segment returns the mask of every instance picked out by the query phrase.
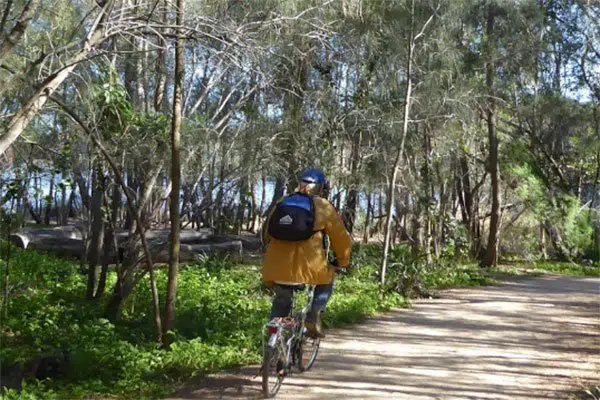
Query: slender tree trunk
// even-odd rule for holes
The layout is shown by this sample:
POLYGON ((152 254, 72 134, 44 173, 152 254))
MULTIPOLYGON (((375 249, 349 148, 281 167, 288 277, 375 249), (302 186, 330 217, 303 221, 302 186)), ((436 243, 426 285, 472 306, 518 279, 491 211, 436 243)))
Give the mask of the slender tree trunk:
POLYGON ((259 206, 257 200, 257 194, 255 189, 257 185, 256 181, 252 182, 253 187, 250 192, 251 192, 251 204, 250 209, 251 213, 250 214, 248 223, 247 228, 248 231, 254 233, 256 232, 256 228, 258 225, 258 217, 260 214, 259 206))
POLYGON ((54 194, 54 182, 55 178, 54 174, 51 175, 49 186, 49 193, 47 197, 46 198, 46 206, 44 218, 44 224, 46 225, 50 225, 50 221, 51 215, 52 205, 54 194))
POLYGON ((540 224, 540 246, 541 256, 543 260, 547 260, 548 256, 546 248, 546 235, 545 228, 543 224, 540 224))
POLYGON ((498 139, 497 135, 494 85, 495 65, 492 58, 492 51, 491 42, 494 36, 494 25, 495 13, 489 5, 486 26, 486 46, 488 59, 486 65, 486 82, 489 94, 488 98, 487 117, 488 136, 489 146, 488 168, 491 178, 492 194, 492 207, 487 248, 484 258, 481 262, 481 266, 486 267, 490 267, 496 265, 497 261, 498 243, 498 233, 500 221, 500 195, 498 145, 498 139))
POLYGON ((283 178, 281 177, 277 177, 275 183, 275 185, 271 202, 268 208, 265 213, 265 215, 268 215, 271 210, 275 205, 278 200, 282 197, 283 197, 285 188, 285 182, 283 178))
POLYGON ((412 1, 410 28, 408 47, 408 51, 406 63, 406 89, 404 98, 403 123, 402 134, 400 144, 397 149, 396 155, 390 180, 387 191, 387 213, 384 231, 384 239, 383 256, 380 271, 381 284, 384 285, 386 281, 386 276, 388 259, 391 237, 391 230, 393 219, 393 209, 395 194, 396 182, 399 172, 403 154, 405 141, 408 130, 410 106, 411 102, 412 82, 412 62, 414 43, 414 10, 415 0, 412 1))
POLYGON ((102 247, 104 239, 104 225, 102 209, 104 201, 104 174, 100 165, 100 161, 96 160, 97 165, 95 167, 93 182, 92 197, 90 215, 91 213, 91 231, 90 240, 87 257, 88 263, 88 276, 86 298, 90 300, 95 298, 97 286, 97 279, 99 271, 100 258, 102 253, 102 247))
POLYGON ((367 194, 366 192, 367 202, 367 207, 364 227, 363 236, 363 243, 366 244, 368 243, 370 236, 370 227, 372 214, 373 204, 372 197, 373 199, 373 193, 369 192, 367 194))
POLYGON ((428 266, 432 261, 431 246, 432 236, 430 194, 432 177, 431 164, 431 146, 428 128, 426 125, 423 130, 423 150, 424 156, 422 168, 422 184, 423 196, 422 200, 423 214, 423 220, 422 227, 424 239, 425 250, 428 266))
MULTIPOLYGON (((172 184, 170 210, 170 218, 171 230, 170 235, 168 288, 163 328, 162 343, 165 348, 169 346, 168 331, 172 328, 175 316, 176 306, 177 280, 179 262, 180 238, 179 199, 181 181, 180 144, 180 137, 182 113, 183 89, 183 83, 185 71, 184 59, 185 44, 180 27, 177 32, 175 75, 175 83, 173 103, 172 136, 172 159, 171 178, 172 184)), ((184 0, 176 0, 176 26, 181 27, 183 23, 184 0)))
MULTIPOLYGON (((247 204, 248 186, 249 178, 247 173, 246 175, 242 176, 240 180, 239 191, 239 203, 236 211, 235 218, 235 225, 236 233, 240 234, 242 230, 245 217, 245 213, 247 204)), ((247 166, 247 162, 243 164, 247 166)))
POLYGON ((361 134, 359 131, 352 143, 351 156, 351 171, 352 179, 346 200, 346 202, 342 216, 348 231, 352 234, 354 229, 354 225, 356 220, 356 213, 358 198, 358 174, 361 140, 361 134))
POLYGON ((61 189, 61 199, 60 220, 60 224, 64 226, 65 225, 67 225, 68 207, 67 193, 67 189, 66 185, 62 182, 61 189))
MULTIPOLYGON (((166 65, 166 59, 167 43, 164 38, 159 38, 156 65, 156 86, 154 100, 154 109, 157 113, 161 112, 163 106, 163 102, 166 90, 166 73, 165 69, 166 65)), ((167 1, 163 1, 163 8, 161 15, 163 25, 167 26, 167 1)))
POLYGON ((121 198, 118 186, 114 185, 112 189, 112 197, 110 209, 110 220, 106 227, 104 236, 103 245, 102 269, 95 296, 96 299, 101 298, 105 292, 109 265, 115 260, 117 266, 116 270, 118 274, 120 272, 118 267, 119 261, 118 247, 115 238, 115 232, 117 224, 117 216, 121 201, 121 198))
POLYGON ((227 219, 224 211, 225 207, 225 196, 226 154, 226 146, 223 140, 221 143, 221 156, 219 172, 219 188, 217 194, 216 206, 217 212, 217 218, 218 220, 216 228, 218 233, 225 233, 227 225, 227 219))

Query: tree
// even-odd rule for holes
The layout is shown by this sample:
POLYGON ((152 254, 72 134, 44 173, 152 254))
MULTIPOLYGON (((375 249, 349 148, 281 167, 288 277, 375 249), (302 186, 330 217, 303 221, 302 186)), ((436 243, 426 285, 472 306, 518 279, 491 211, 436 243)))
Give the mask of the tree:
POLYGON ((494 87, 495 64, 493 60, 493 46, 495 36, 494 25, 497 12, 493 4, 488 4, 486 12, 487 14, 485 27, 486 31, 484 44, 486 83, 488 91, 488 99, 486 111, 486 118, 488 131, 489 151, 487 168, 491 178, 491 190, 492 206, 487 249, 481 265, 485 267, 495 266, 497 262, 498 240, 498 233, 500 221, 500 181, 497 128, 496 125, 496 101, 494 87))
MULTIPOLYGON (((168 347, 168 333, 173 324, 175 313, 175 305, 177 289, 177 278, 179 261, 180 239, 180 217, 179 208, 181 177, 180 146, 183 92, 183 88, 185 69, 184 58, 185 42, 180 28, 178 28, 177 33, 175 75, 171 140, 171 189, 170 212, 170 223, 169 270, 167 298, 165 308, 165 314, 162 337, 163 346, 168 347)), ((183 24, 184 0, 177 0, 176 7, 176 25, 181 28, 183 24)))
POLYGON ((397 148, 387 192, 387 213, 384 233, 383 256, 380 271, 380 277, 382 285, 385 284, 387 267, 391 238, 392 216, 396 187, 396 182, 399 172, 403 155, 405 142, 408 131, 413 81, 412 73, 413 61, 413 56, 416 43, 425 33, 428 26, 433 20, 435 15, 435 10, 423 24, 419 32, 415 35, 415 0, 411 0, 411 7, 409 17, 409 30, 407 44, 407 50, 405 74, 406 87, 403 102, 404 106, 403 111, 403 118, 402 131, 398 148, 397 148))

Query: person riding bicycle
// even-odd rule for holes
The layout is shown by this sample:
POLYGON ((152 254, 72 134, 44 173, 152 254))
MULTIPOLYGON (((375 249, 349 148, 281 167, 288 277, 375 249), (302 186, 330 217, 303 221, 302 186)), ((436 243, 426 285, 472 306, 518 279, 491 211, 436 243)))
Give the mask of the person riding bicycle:
POLYGON ((263 268, 263 280, 266 286, 274 288, 275 296, 273 300, 270 318, 287 317, 291 311, 294 288, 306 284, 316 285, 313 303, 306 320, 308 335, 314 337, 324 337, 320 316, 333 292, 335 284, 335 269, 329 264, 327 250, 324 246, 326 235, 337 258, 337 268, 344 269, 349 265, 352 247, 351 238, 340 216, 333 205, 325 198, 328 190, 328 183, 323 172, 317 169, 310 169, 301 174, 299 187, 294 192, 280 199, 268 216, 263 231, 263 239, 266 246, 263 268))

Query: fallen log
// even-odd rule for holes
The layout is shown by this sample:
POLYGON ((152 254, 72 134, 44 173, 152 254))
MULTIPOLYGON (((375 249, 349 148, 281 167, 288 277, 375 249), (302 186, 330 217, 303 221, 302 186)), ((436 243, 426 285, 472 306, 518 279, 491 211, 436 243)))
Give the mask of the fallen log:
MULTIPOLYGON (((10 236, 10 241, 19 248, 48 252, 61 256, 81 259, 85 257, 86 246, 83 233, 80 228, 72 226, 43 229, 25 229, 10 236)), ((214 253, 235 255, 241 257, 243 250, 252 251, 260 249, 261 245, 260 238, 251 236, 233 235, 214 235, 212 230, 206 229, 198 231, 181 231, 180 262, 192 262, 198 260, 199 256, 203 254, 209 255, 214 253)), ((169 237, 169 230, 154 230, 146 233, 150 250, 156 263, 168 263, 169 259, 168 249, 169 237)), ((119 255, 121 259, 123 246, 128 236, 128 232, 119 232, 117 236, 120 248, 119 255)), ((116 261, 116 256, 110 257, 116 261)))
POLYGON ((243 247, 244 251, 259 251, 262 247, 262 242, 259 236, 240 235, 228 234, 219 234, 212 237, 210 241, 216 243, 223 243, 227 242, 238 241, 242 242, 243 247))
POLYGON ((83 240, 84 234, 82 227, 68 225, 70 226, 63 226, 52 228, 34 228, 36 227, 25 228, 9 236, 9 240, 16 246, 24 249, 28 248, 30 243, 51 240, 57 241, 61 239, 72 239, 83 240))
MULTIPOLYGON (((198 243, 205 241, 209 241, 215 235, 211 229, 203 229, 201 230, 185 230, 180 232, 180 243, 185 243, 189 244, 198 243)), ((146 231, 145 235, 148 242, 157 245, 168 242, 170 233, 170 230, 166 229, 159 230, 150 230, 146 231)), ((128 232, 120 232, 116 234, 118 244, 120 245, 128 240, 128 232)))
MULTIPOLYGON (((221 243, 199 244, 182 244, 180 247, 180 262, 190 262, 197 261, 201 255, 222 254, 232 254, 241 257, 243 248, 242 242, 238 240, 239 241, 233 241, 221 243)), ((158 263, 169 263, 169 253, 168 246, 163 245, 159 248, 151 248, 153 260, 158 263)))
POLYGON ((46 238, 42 240, 37 240, 28 244, 27 249, 28 249, 40 252, 47 252, 55 254, 62 257, 74 258, 80 260, 84 258, 85 254, 85 243, 82 239, 66 238, 46 238))

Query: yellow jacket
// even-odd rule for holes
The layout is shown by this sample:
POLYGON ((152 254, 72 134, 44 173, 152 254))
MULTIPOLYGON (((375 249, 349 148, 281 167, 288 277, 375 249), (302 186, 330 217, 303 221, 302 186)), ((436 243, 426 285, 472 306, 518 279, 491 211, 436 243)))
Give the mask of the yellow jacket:
MULTIPOLYGON (((347 267, 350 260, 352 241, 339 214, 330 202, 323 198, 314 195, 315 219, 315 234, 306 241, 284 241, 275 239, 270 236, 265 227, 264 238, 267 247, 264 259, 263 272, 263 280, 267 286, 272 286, 275 281, 311 284, 326 284, 332 282, 335 273, 328 263, 326 252, 323 246, 323 234, 329 235, 331 247, 335 252, 340 267, 347 267)), ((271 211, 264 225, 266 227, 273 211, 271 211)))

